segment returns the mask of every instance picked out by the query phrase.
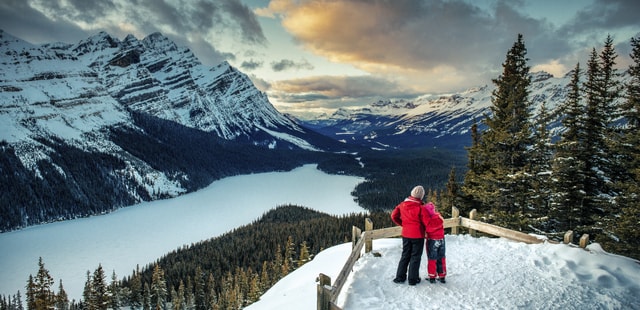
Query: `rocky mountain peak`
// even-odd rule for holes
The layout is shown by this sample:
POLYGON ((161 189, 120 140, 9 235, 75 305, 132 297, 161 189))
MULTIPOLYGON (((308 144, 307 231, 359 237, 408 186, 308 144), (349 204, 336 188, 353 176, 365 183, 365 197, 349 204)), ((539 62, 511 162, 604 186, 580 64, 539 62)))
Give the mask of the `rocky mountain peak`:
POLYGON ((159 32, 156 32, 149 35, 142 40, 143 45, 149 49, 155 49, 161 51, 165 53, 178 51, 178 46, 172 41, 159 32))
POLYGON ((98 51, 102 51, 106 49, 114 49, 119 47, 121 43, 118 39, 113 37, 107 33, 102 31, 97 34, 79 42, 75 47, 71 50, 79 55, 79 56, 90 53, 94 53, 98 51))
POLYGON ((121 41, 105 32, 100 32, 75 44, 57 43, 34 45, 1 31, 0 36, 0 146, 0 170, 13 178, 0 178, 0 187, 12 189, 5 196, 16 210, 30 210, 23 216, 18 213, 6 223, 0 223, 0 231, 51 220, 99 213, 144 200, 170 197, 202 187, 217 178, 236 174, 292 168, 301 158, 290 160, 280 158, 289 149, 318 151, 323 148, 342 147, 338 143, 302 127, 275 109, 265 94, 259 91, 247 76, 226 62, 212 67, 203 65, 188 48, 178 46, 159 32, 139 40, 130 34, 121 41), (52 204, 63 210, 50 210, 52 204))

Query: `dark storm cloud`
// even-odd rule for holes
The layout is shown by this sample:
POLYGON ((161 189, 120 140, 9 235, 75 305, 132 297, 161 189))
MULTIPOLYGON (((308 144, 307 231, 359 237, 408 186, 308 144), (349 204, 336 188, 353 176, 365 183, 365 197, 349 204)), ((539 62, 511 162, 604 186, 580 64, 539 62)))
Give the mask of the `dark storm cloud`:
POLYGON ((253 11, 243 4, 239 1, 222 1, 221 5, 230 16, 234 20, 241 26, 243 38, 249 42, 259 44, 266 44, 267 40, 264 36, 262 29, 253 11))
POLYGON ((128 34, 143 36, 156 32, 161 32, 182 45, 189 45, 192 49, 207 52, 203 54, 197 53, 204 63, 214 64, 226 59, 230 59, 230 55, 217 50, 215 40, 225 34, 233 34, 239 43, 264 45, 267 41, 253 12, 238 0, 209 0, 189 1, 167 0, 110 0, 98 1, 76 0, 63 1, 57 0, 5 0, 0 3, 0 28, 21 38, 41 42, 63 41, 73 43, 100 31, 105 31, 118 37, 123 37, 128 34), (89 30, 80 29, 81 23, 89 30))
POLYGON ((15 36, 30 42, 35 43, 54 42, 58 41, 63 42, 76 42, 79 38, 83 38, 87 33, 74 24, 64 21, 54 21, 45 16, 40 11, 33 9, 25 0, 4 0, 0 2, 0 28, 15 36))
MULTIPOLYGON (((501 59, 504 59, 507 51, 517 39, 516 34, 523 34, 529 57, 533 64, 547 62, 551 60, 560 58, 574 51, 574 47, 570 44, 570 40, 565 37, 558 35, 556 28, 545 20, 536 19, 525 15, 518 10, 518 2, 510 2, 502 1, 497 3, 494 8, 495 22, 495 27, 503 29, 505 38, 509 39, 505 42, 509 46, 502 46, 499 55, 501 59)), ((491 40, 490 36, 485 35, 482 39, 491 40)))
POLYGON ((564 26, 561 31, 569 35, 589 33, 595 30, 603 30, 614 29, 624 27, 630 27, 640 29, 640 19, 637 12, 640 12, 640 1, 634 0, 596 0, 593 4, 577 12, 571 22, 564 26))
POLYGON ((69 0, 67 3, 69 4, 69 8, 65 10, 62 6, 57 5, 58 10, 64 10, 70 15, 72 15, 74 20, 82 20, 86 22, 90 22, 95 19, 102 15, 106 12, 112 11, 116 9, 116 5, 111 1, 97 1, 75 0, 69 0))
POLYGON ((313 70, 314 66, 309 63, 308 61, 304 60, 297 62, 287 59, 283 59, 281 60, 276 62, 272 62, 271 65, 272 70, 277 71, 275 72, 283 71, 291 69, 300 69, 313 70))
POLYGON ((203 40, 202 37, 194 37, 190 42, 185 41, 183 37, 179 37, 172 36, 171 39, 181 46, 185 46, 189 45, 190 48, 195 55, 199 59, 204 63, 208 65, 213 65, 221 63, 223 61, 232 61, 236 59, 235 54, 222 52, 213 47, 210 43, 203 40))

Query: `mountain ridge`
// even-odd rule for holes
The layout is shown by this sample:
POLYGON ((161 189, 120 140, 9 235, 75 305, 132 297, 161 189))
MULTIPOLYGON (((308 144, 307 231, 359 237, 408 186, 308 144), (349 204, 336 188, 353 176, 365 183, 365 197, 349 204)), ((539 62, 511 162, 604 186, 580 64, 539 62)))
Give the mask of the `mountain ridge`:
POLYGON ((292 169, 302 164, 317 161, 317 153, 327 150, 343 150, 340 144, 305 128, 275 109, 265 94, 257 89, 246 75, 225 62, 213 67, 204 67, 189 49, 180 47, 159 33, 154 33, 140 40, 129 34, 122 42, 103 31, 75 44, 53 43, 34 45, 0 30, 0 172, 0 185, 7 189, 0 197, 0 232, 50 221, 102 213, 143 201, 173 197, 202 187, 219 178, 238 174, 292 169))
MULTIPOLYGON (((346 143, 360 145, 382 150, 424 147, 439 147, 451 149, 457 152, 464 152, 464 146, 471 146, 471 126, 475 123, 482 127, 481 121, 490 110, 493 86, 484 85, 456 93, 433 95, 425 95, 412 99, 389 99, 379 100, 357 109, 339 109, 332 114, 313 119, 301 119, 300 122, 312 129, 346 143)), ((531 73, 531 86, 532 118, 537 118, 541 107, 544 103, 548 111, 553 111, 550 122, 552 134, 557 134, 562 114, 558 109, 566 99, 567 92, 566 87, 570 78, 570 72, 562 77, 556 77, 544 71, 531 73)))
MULTIPOLYGON (((302 164, 323 160, 344 165, 346 155, 365 149, 377 151, 419 148, 440 148, 463 154, 471 143, 470 128, 490 112, 493 87, 486 85, 451 94, 425 95, 412 99, 383 99, 356 110, 339 109, 330 117, 305 120, 281 113, 270 103, 266 94, 258 90, 246 75, 226 62, 213 66, 204 66, 188 48, 180 47, 160 33, 153 33, 140 40, 129 34, 122 41, 103 31, 73 44, 59 42, 34 45, 0 30, 0 172, 0 184, 8 189, 0 197, 0 231, 8 230, 53 220, 73 218, 106 212, 142 201, 172 197, 200 188, 220 178, 237 174, 290 169, 302 164), (326 158, 342 151, 342 157, 326 158)), ((557 78, 545 72, 531 73, 532 118, 536 118, 543 103, 552 113, 550 123, 551 134, 557 134, 563 113, 558 108, 566 99, 569 74, 557 78)))

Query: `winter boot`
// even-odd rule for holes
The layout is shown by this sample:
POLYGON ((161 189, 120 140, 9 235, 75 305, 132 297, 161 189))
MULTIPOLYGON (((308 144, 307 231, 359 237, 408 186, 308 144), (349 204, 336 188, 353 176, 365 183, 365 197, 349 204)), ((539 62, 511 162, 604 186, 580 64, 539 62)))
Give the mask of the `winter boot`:
POLYGON ((446 283, 446 282, 445 278, 440 278, 440 282, 442 283, 446 283))

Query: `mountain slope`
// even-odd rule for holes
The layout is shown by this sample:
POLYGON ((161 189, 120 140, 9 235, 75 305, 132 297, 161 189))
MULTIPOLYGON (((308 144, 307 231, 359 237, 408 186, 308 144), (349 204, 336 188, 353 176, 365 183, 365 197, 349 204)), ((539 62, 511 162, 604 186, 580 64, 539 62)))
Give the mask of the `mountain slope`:
MULTIPOLYGON (((494 87, 485 86, 472 88, 460 93, 441 95, 425 95, 412 100, 382 100, 356 110, 340 109, 332 115, 310 120, 300 120, 305 126, 346 143, 362 145, 378 149, 399 149, 419 147, 441 147, 463 152, 465 146, 471 146, 470 128, 475 122, 480 125, 485 114, 490 112, 492 91, 494 87)), ((533 107, 533 118, 537 117, 540 108, 544 103, 549 111, 554 110, 566 99, 566 88, 570 74, 557 78, 545 72, 532 73, 531 99, 533 107)), ((556 129, 562 114, 556 113, 551 121, 552 130, 556 129)))
POLYGON ((302 127, 276 110, 271 104, 265 94, 257 90, 246 75, 226 63, 211 67, 203 66, 189 49, 179 47, 161 34, 155 33, 141 40, 130 35, 121 41, 103 32, 74 44, 56 43, 33 45, 0 30, 0 172, 0 185, 8 189, 0 195, 0 232, 48 221, 89 215, 108 211, 140 201, 169 197, 200 188, 221 177, 243 173, 288 169, 313 160, 314 154, 307 151, 334 150, 343 147, 338 143, 302 127))

